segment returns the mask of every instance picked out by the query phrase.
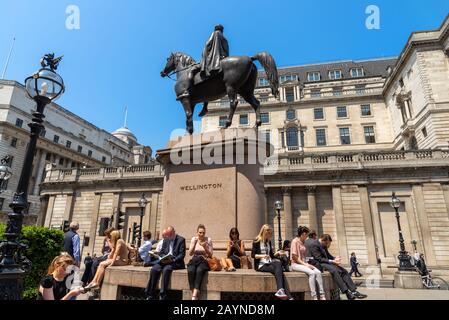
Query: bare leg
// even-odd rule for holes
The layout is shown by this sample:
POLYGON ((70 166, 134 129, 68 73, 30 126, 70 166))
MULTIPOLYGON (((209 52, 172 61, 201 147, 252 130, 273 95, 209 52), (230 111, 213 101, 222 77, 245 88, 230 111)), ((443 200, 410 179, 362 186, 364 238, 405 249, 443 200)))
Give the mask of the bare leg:
POLYGON ((112 259, 109 259, 101 263, 100 264, 95 275, 94 279, 92 280, 92 284, 100 284, 100 283, 103 279, 105 273, 105 269, 113 263, 112 259))

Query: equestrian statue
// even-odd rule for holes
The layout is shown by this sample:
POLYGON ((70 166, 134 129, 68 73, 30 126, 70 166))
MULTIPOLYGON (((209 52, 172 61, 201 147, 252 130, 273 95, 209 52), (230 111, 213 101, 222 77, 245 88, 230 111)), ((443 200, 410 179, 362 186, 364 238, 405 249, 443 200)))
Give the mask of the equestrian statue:
POLYGON ((167 59, 166 67, 160 73, 163 78, 175 73, 177 77, 175 88, 175 92, 184 109, 186 116, 186 129, 189 134, 193 134, 193 115, 196 104, 203 103, 203 109, 198 116, 203 117, 208 113, 208 103, 222 98, 227 95, 230 103, 230 108, 228 118, 225 123, 225 128, 231 126, 233 118, 238 103, 237 94, 252 106, 256 114, 256 127, 261 126, 260 109, 260 103, 254 95, 258 73, 257 68, 253 61, 259 61, 265 70, 272 94, 278 98, 279 80, 276 64, 272 56, 267 52, 261 52, 251 57, 245 56, 229 56, 229 45, 223 34, 224 29, 222 25, 217 25, 214 31, 206 43, 200 64, 189 55, 179 52, 172 53, 167 59))

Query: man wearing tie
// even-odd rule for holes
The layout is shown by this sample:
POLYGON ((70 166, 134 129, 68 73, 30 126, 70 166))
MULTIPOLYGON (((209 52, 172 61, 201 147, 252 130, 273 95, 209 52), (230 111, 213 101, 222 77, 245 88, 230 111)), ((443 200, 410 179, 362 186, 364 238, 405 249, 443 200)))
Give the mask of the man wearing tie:
POLYGON ((166 230, 167 238, 163 241, 162 248, 159 254, 162 257, 168 255, 172 255, 174 259, 162 260, 160 261, 151 268, 149 281, 146 290, 147 300, 154 300, 157 285, 159 281, 162 272, 162 284, 160 290, 160 300, 166 300, 167 296, 167 292, 171 276, 173 270, 181 269, 185 268, 184 258, 186 253, 185 250, 186 246, 184 238, 176 234, 174 228, 170 226, 166 230))

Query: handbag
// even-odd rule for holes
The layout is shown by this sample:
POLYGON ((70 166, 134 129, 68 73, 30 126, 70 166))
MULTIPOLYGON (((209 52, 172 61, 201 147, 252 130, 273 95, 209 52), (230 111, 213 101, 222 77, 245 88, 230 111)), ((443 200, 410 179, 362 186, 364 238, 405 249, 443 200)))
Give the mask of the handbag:
POLYGON ((221 271, 222 269, 221 261, 217 258, 215 257, 211 257, 206 259, 209 266, 210 271, 221 271))

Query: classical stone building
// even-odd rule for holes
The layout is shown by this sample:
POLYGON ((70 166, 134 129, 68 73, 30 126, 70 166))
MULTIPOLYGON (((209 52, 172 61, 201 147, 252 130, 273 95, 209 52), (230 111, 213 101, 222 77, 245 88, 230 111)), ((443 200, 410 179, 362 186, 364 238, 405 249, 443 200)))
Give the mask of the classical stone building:
MULTIPOLYGON (((362 266, 381 267, 384 272, 394 272, 388 267, 396 265, 399 246, 396 219, 389 202, 393 191, 401 201, 400 214, 407 251, 414 252, 410 241, 417 240, 417 250, 424 253, 428 264, 436 271, 443 272, 449 267, 449 16, 438 29, 413 33, 399 56, 395 58, 357 61, 345 61, 280 68, 281 98, 277 101, 271 94, 263 71, 258 80, 257 95, 262 104, 262 125, 260 129, 274 147, 275 157, 267 162, 265 169, 266 210, 262 213, 266 222, 273 225, 277 240, 277 218, 273 205, 276 200, 283 200, 284 206, 281 215, 281 229, 283 240, 293 238, 297 225, 307 225, 321 233, 330 233, 334 240, 331 251, 345 258, 355 251, 362 266)), ((157 235, 161 228, 160 220, 164 212, 161 206, 163 171, 161 165, 52 170, 47 173, 41 194, 46 203, 42 223, 48 226, 59 223, 66 218, 81 221, 81 232, 92 240, 87 251, 98 251, 103 239, 98 233, 100 218, 109 216, 118 209, 128 213, 128 223, 124 231, 126 237, 130 225, 138 219, 138 199, 143 191, 150 200, 145 212, 144 227, 157 235)), ((210 105, 208 114, 202 121, 203 133, 218 130, 228 113, 228 101, 224 99, 210 105)), ((237 110, 233 127, 252 127, 256 120, 249 105, 242 100, 237 110)))
MULTIPOLYGON (((28 212, 35 218, 40 210, 39 185, 43 181, 45 169, 49 165, 56 168, 66 168, 95 167, 114 164, 121 165, 130 164, 149 163, 151 156, 151 151, 149 147, 139 145, 135 136, 125 127, 119 129, 111 134, 97 127, 55 103, 46 106, 44 124, 45 128, 38 141, 30 184, 29 195, 30 206, 28 212)), ((11 167, 13 174, 6 187, 0 195, 0 212, 5 213, 10 211, 9 202, 15 192, 23 163, 30 132, 28 125, 31 121, 32 112, 35 108, 35 102, 28 98, 22 85, 14 81, 0 80, 0 157, 7 155, 12 157, 11 167)), ((5 218, 4 214, 0 220, 5 218)))

